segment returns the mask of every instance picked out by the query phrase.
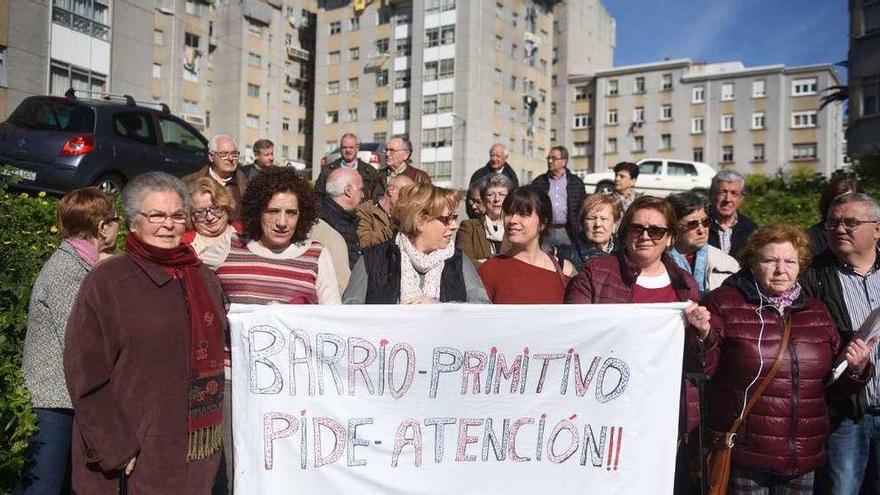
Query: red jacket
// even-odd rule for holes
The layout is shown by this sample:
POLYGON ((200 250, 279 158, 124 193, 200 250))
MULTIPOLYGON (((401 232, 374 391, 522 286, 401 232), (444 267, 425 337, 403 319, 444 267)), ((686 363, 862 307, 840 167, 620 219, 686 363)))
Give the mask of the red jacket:
MULTIPOLYGON (((816 299, 805 298, 802 294, 782 316, 774 307, 766 306, 759 312, 765 322, 760 343, 763 364, 760 379, 751 387, 752 392, 771 368, 779 351, 784 325, 784 317, 791 316, 792 322, 788 352, 781 363, 779 370, 738 431, 733 452, 733 463, 740 468, 767 471, 788 475, 800 475, 823 466, 825 454, 824 447, 830 428, 826 405, 826 394, 849 394, 865 384, 871 375, 872 369, 866 370, 861 381, 853 380, 847 372, 829 388, 825 386, 834 360, 841 348, 841 341, 825 305, 816 299)), ((689 346, 701 359, 704 371, 712 377, 706 392, 708 406, 707 427, 720 432, 728 430, 743 408, 744 392, 758 372, 760 361, 757 345, 761 328, 758 306, 760 298, 753 277, 746 271, 740 271, 705 298, 704 304, 711 313, 711 333, 702 345, 694 336, 688 338, 689 346)))
MULTIPOLYGON (((610 255, 602 255, 591 258, 584 266, 582 271, 575 276, 568 285, 565 297, 565 304, 600 304, 631 303, 634 285, 640 273, 639 269, 628 260, 623 252, 610 255)), ((694 278, 676 265, 672 259, 664 254, 662 259, 679 302, 699 300, 699 289, 694 278)), ((680 432, 684 438, 699 425, 699 394, 697 388, 689 381, 684 381, 681 400, 680 432)), ((689 353, 685 353, 683 365, 690 369, 695 365, 687 362, 690 358, 689 353)))

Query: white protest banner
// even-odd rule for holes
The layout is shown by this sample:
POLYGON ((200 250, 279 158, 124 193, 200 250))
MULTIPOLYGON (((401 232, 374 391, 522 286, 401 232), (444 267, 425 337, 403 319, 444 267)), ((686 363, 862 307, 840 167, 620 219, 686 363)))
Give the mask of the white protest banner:
POLYGON ((230 312, 233 372, 233 421, 236 492, 278 494, 382 493, 387 494, 506 493, 600 493, 605 494, 672 493, 683 345, 683 304, 637 305, 506 306, 441 304, 418 306, 233 306, 230 312))

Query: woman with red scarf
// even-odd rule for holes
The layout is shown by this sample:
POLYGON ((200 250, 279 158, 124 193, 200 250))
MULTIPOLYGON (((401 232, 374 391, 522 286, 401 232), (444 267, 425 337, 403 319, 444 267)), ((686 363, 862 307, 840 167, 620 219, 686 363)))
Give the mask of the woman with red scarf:
POLYGON ((224 336, 226 324, 220 286, 214 274, 180 241, 190 214, 189 194, 181 180, 155 171, 134 178, 123 192, 123 208, 130 230, 123 253, 95 267, 84 280, 68 324, 64 360, 65 375, 75 414, 72 453, 73 486, 78 494, 116 493, 121 481, 134 493, 209 493, 219 464, 222 439, 224 336))

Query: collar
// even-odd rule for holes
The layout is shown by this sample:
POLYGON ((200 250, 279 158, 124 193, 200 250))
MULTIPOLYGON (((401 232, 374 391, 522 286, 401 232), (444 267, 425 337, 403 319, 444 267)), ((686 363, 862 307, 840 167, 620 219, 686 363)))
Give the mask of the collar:
POLYGON ((404 174, 408 167, 408 165, 404 162, 397 172, 394 171, 390 166, 385 168, 387 168, 387 177, 390 179, 398 176, 404 174))
POLYGON ((357 218, 357 214, 353 211, 349 212, 335 201, 334 199, 330 197, 325 195, 322 199, 324 208, 328 208, 332 210, 335 214, 340 216, 350 221, 351 221, 357 218))
POLYGON ((160 265, 123 253, 124 255, 136 265, 158 286, 163 286, 173 279, 166 269, 160 265))
POLYGON ((209 165, 208 168, 208 175, 222 185, 226 185, 230 182, 235 178, 235 172, 227 179, 222 178, 214 172, 213 167, 209 165))
MULTIPOLYGON (((721 224, 716 213, 716 214, 712 216, 712 220, 713 224, 717 226, 719 229, 726 230, 721 224)), ((738 221, 738 212, 735 212, 733 216, 733 222, 730 227, 730 229, 733 229, 736 225, 738 221)))
POLYGON ((357 169, 359 165, 359 160, 360 159, 356 158, 351 162, 346 162, 342 159, 340 157, 340 167, 348 168, 353 169, 357 169))
MULTIPOLYGON (((734 287, 740 292, 747 301, 755 305, 759 305, 763 299, 766 307, 773 307, 768 297, 764 296, 760 293, 753 275, 750 269, 745 268, 741 268, 738 272, 725 279, 722 285, 734 287)), ((795 310, 802 308, 806 303, 806 297, 803 290, 801 289, 788 308, 795 310)))
MULTIPOLYGON (((847 274, 857 275, 862 276, 855 272, 854 267, 832 253, 835 267, 838 271, 841 271, 847 274)), ((867 276, 869 276, 880 270, 880 246, 875 251, 875 260, 873 265, 867 276)), ((828 251, 831 252, 829 247, 828 251)))

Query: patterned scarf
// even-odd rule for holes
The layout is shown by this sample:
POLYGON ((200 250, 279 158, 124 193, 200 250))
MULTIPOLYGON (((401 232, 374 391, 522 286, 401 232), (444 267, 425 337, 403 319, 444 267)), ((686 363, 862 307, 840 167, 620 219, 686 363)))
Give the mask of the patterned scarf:
POLYGON ((674 248, 670 249, 668 253, 678 266, 693 276, 697 283, 701 297, 707 292, 708 284, 706 274, 708 267, 708 257, 709 245, 706 244, 695 252, 695 259, 694 268, 692 269, 686 257, 680 253, 674 248))
POLYGON ((786 310, 790 307, 799 296, 801 292, 801 287, 799 283, 796 283, 795 285, 782 294, 777 296, 771 295, 762 295, 763 298, 771 305, 778 310, 780 314, 784 314, 786 310))
POLYGON ((415 296, 422 295, 439 300, 441 276, 445 261, 453 256, 455 249, 455 241, 451 241, 446 248, 434 251, 428 254, 423 253, 414 247, 410 240, 403 233, 398 233, 394 242, 401 250, 401 265, 400 302, 405 301, 415 296), (420 287, 420 274, 424 276, 424 284, 420 287))
POLYGON ((505 232, 502 217, 495 221, 493 221, 487 214, 484 218, 484 230, 485 230, 487 239, 492 242, 500 243, 503 239, 505 232))
POLYGON ((204 459, 214 454, 222 445, 222 409, 224 382, 224 329, 220 327, 221 314, 213 300, 198 267, 202 264, 188 245, 180 245, 174 248, 162 248, 146 244, 134 233, 130 233, 126 239, 125 250, 132 257, 162 266, 168 274, 182 281, 185 292, 185 299, 190 318, 191 346, 189 353, 190 382, 187 430, 189 435, 187 461, 204 459))

